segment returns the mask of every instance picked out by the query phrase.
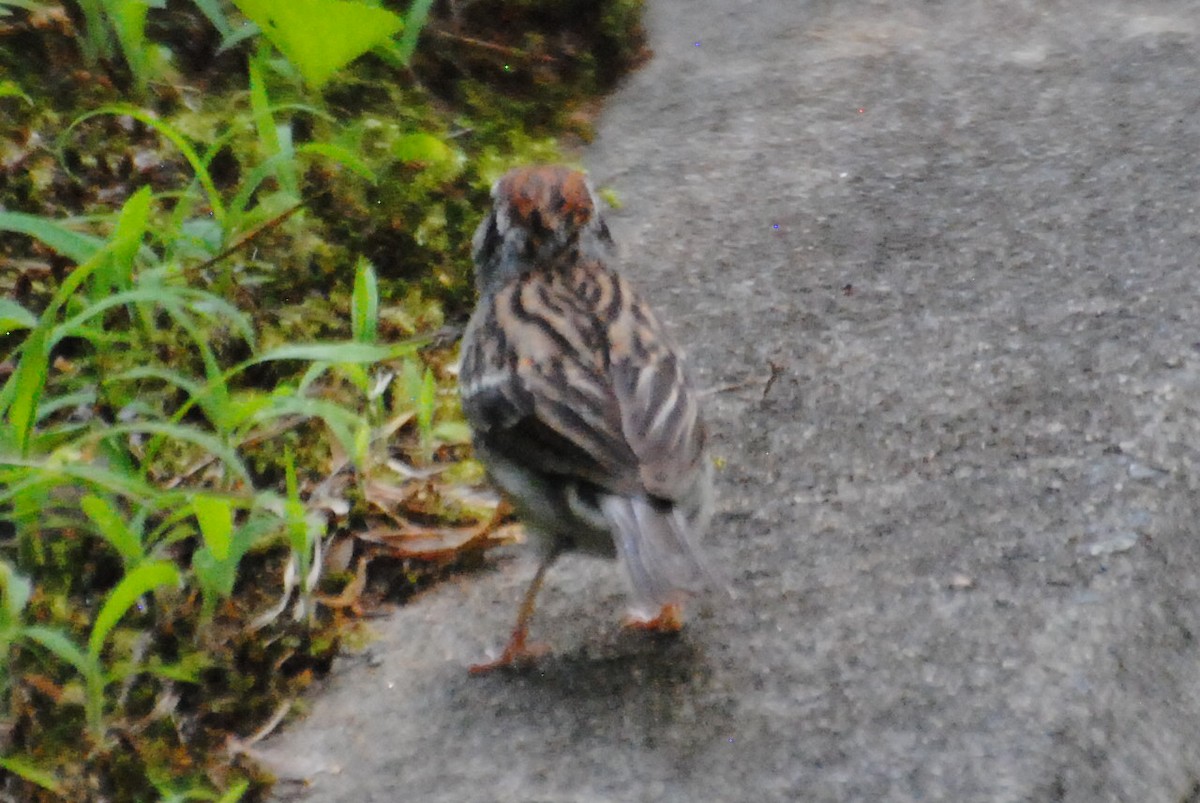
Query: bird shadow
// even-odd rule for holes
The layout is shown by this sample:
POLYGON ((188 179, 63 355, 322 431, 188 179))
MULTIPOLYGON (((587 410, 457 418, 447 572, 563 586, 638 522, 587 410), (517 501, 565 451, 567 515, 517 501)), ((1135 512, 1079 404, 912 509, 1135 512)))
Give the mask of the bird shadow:
POLYGON ((467 678, 454 695, 464 704, 490 711, 497 720, 520 719, 522 723, 541 722, 548 729, 588 732, 590 738, 609 743, 635 744, 647 748, 675 746, 679 755, 695 755, 693 742, 709 740, 731 720, 735 704, 732 697, 721 689, 705 646, 684 636, 658 637, 624 631, 602 644, 585 644, 573 651, 542 656, 534 665, 467 678))
POLYGON ((585 644, 572 651, 548 654, 540 657, 534 664, 500 672, 499 676, 548 694, 574 699, 599 694, 608 694, 623 689, 668 691, 695 684, 699 677, 708 673, 708 663, 702 647, 680 636, 655 636, 623 632, 605 645, 585 644))

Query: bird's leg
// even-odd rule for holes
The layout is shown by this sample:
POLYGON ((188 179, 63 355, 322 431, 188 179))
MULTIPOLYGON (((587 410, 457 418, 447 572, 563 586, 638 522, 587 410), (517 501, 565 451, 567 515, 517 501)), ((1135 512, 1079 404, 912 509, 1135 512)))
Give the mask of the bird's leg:
POLYGON ((529 621, 534 613, 536 597, 543 583, 546 573, 557 557, 559 551, 553 550, 543 559, 525 594, 518 612, 517 621, 509 640, 502 654, 493 661, 472 665, 468 671, 474 675, 485 674, 500 668, 512 668, 528 664, 547 651, 545 645, 527 643, 529 621))
POLYGON ((631 614, 625 618, 624 624, 626 628, 662 634, 669 634, 678 633, 684 626, 682 603, 672 602, 663 605, 658 614, 651 618, 646 618, 636 614, 631 614))

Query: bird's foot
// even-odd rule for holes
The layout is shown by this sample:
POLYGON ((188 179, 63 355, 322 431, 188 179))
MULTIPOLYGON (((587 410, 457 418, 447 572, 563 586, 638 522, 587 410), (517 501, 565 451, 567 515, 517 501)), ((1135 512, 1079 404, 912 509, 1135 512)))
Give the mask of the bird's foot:
POLYGON ((519 628, 512 635, 502 654, 496 659, 483 663, 473 665, 469 667, 469 673, 476 676, 487 674, 500 669, 518 670, 530 667, 542 656, 550 652, 547 644, 527 642, 527 632, 519 628))
POLYGON ((664 605, 656 616, 648 618, 638 614, 631 614, 626 617, 623 623, 626 628, 660 634, 671 634, 678 633, 684 625, 682 604, 677 603, 669 603, 664 605))

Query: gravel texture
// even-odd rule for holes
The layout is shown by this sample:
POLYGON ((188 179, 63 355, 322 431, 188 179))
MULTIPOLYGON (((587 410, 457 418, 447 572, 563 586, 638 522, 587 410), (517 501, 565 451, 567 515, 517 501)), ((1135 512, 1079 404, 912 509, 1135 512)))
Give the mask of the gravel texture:
POLYGON ((503 643, 533 563, 519 552, 493 560, 493 569, 441 585, 374 627, 379 637, 364 653, 343 658, 305 719, 259 747, 283 778, 278 797, 314 801, 1120 801, 1181 803, 1200 800, 1200 474, 1200 3, 1087 0, 904 1, 651 0, 648 21, 656 57, 611 98, 586 159, 597 185, 613 188, 624 204, 610 219, 632 276, 670 321, 709 386, 721 506, 706 544, 739 593, 698 606, 681 638, 663 642, 619 631, 624 585, 614 564, 568 557, 551 573, 533 629, 553 650, 534 672, 468 677, 465 667, 503 643))

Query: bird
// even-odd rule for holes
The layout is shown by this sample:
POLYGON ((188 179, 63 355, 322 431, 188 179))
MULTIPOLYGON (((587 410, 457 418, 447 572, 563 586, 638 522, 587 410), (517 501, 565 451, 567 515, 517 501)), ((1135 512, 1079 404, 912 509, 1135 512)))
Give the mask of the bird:
POLYGON ((683 602, 707 588, 726 585, 703 557, 697 545, 710 523, 714 508, 713 471, 700 397, 680 350, 653 309, 618 270, 615 245, 591 183, 583 172, 562 165, 532 165, 511 169, 492 186, 492 207, 475 232, 472 251, 478 300, 463 335, 459 379, 462 408, 472 431, 472 446, 492 482, 512 504, 541 560, 522 601, 511 637, 499 658, 470 667, 475 674, 532 664, 546 649, 528 642, 528 628, 546 572, 561 554, 572 551, 620 560, 628 579, 633 603, 626 625, 666 633, 681 630, 683 602))

